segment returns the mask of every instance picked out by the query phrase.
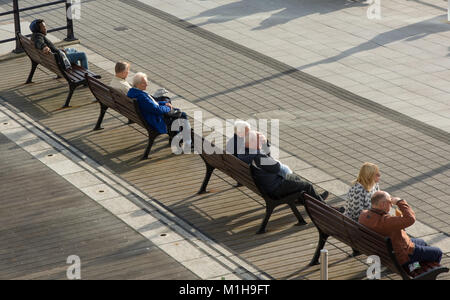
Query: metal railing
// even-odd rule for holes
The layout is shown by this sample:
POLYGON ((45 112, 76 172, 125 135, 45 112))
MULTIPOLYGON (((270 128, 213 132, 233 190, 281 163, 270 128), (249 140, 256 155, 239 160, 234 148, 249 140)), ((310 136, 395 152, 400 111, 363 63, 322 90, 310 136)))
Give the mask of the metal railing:
POLYGON ((9 42, 16 41, 16 48, 12 51, 15 53, 19 53, 24 52, 17 38, 17 33, 21 33, 20 13, 26 11, 60 4, 65 3, 65 13, 67 25, 66 26, 50 29, 46 32, 50 33, 67 29, 67 36, 64 41, 72 41, 76 40, 75 35, 74 37, 73 21, 69 14, 72 10, 72 0, 60 0, 28 7, 24 8, 19 8, 19 0, 13 0, 13 10, 1 13, 0 12, 0 17, 3 16, 13 14, 14 16, 14 25, 15 37, 3 40, 0 41, 0 44, 9 42))

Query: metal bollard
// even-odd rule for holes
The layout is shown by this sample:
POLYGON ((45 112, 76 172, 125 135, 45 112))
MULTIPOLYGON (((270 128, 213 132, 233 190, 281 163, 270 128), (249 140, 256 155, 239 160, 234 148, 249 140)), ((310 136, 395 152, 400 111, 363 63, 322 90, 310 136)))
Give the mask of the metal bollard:
POLYGON ((321 265, 321 280, 328 280, 328 250, 324 249, 322 249, 321 252, 321 259, 320 257, 321 265))
POLYGON ((73 41, 77 40, 74 35, 73 23, 72 16, 72 0, 66 0, 66 14, 67 32, 67 37, 63 40, 68 41, 73 41))
MULTIPOLYGON (((13 0, 13 4, 14 18, 15 34, 20 33, 21 33, 21 27, 20 20, 19 7, 18 0, 13 0)), ((23 52, 22 46, 21 45, 16 35, 16 47, 14 51, 13 49, 13 53, 19 53, 23 52)))

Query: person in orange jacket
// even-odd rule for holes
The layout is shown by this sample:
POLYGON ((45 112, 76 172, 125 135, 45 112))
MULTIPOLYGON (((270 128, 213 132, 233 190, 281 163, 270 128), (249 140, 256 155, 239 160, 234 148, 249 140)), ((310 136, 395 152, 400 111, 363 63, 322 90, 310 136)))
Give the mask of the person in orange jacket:
POLYGON ((369 228, 382 235, 390 237, 396 257, 400 264, 404 267, 416 262, 423 263, 432 263, 439 264, 442 257, 442 252, 439 248, 428 246, 426 242, 420 239, 410 238, 404 229, 415 223, 415 213, 407 203, 406 200, 395 197, 393 198, 386 192, 382 191, 378 191, 371 197, 371 209, 363 211, 359 218, 359 223, 369 228), (391 216, 389 213, 393 205, 396 205, 401 212, 402 215, 391 216))

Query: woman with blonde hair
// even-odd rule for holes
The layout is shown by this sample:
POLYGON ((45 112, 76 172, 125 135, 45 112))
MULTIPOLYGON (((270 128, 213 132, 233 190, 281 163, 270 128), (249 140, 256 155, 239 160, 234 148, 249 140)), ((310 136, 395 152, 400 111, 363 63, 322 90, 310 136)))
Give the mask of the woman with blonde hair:
POLYGON ((352 219, 357 222, 362 211, 365 210, 370 209, 371 205, 371 198, 374 193, 380 190, 379 186, 379 182, 381 175, 378 166, 372 163, 365 162, 361 167, 357 179, 353 183, 353 185, 350 189, 347 194, 347 199, 345 207, 345 211, 344 215, 352 219))

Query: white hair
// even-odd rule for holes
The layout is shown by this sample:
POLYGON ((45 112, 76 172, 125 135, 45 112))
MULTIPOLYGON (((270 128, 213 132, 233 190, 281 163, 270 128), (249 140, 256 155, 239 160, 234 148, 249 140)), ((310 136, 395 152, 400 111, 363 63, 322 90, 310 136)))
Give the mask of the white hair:
POLYGON ((147 80, 147 75, 145 73, 139 72, 135 74, 132 80, 132 83, 134 87, 135 87, 143 82, 144 79, 147 80))
POLYGON ((249 132, 251 128, 251 126, 248 122, 239 120, 238 120, 234 122, 235 132, 237 135, 242 137, 246 135, 246 131, 248 130, 249 132))

